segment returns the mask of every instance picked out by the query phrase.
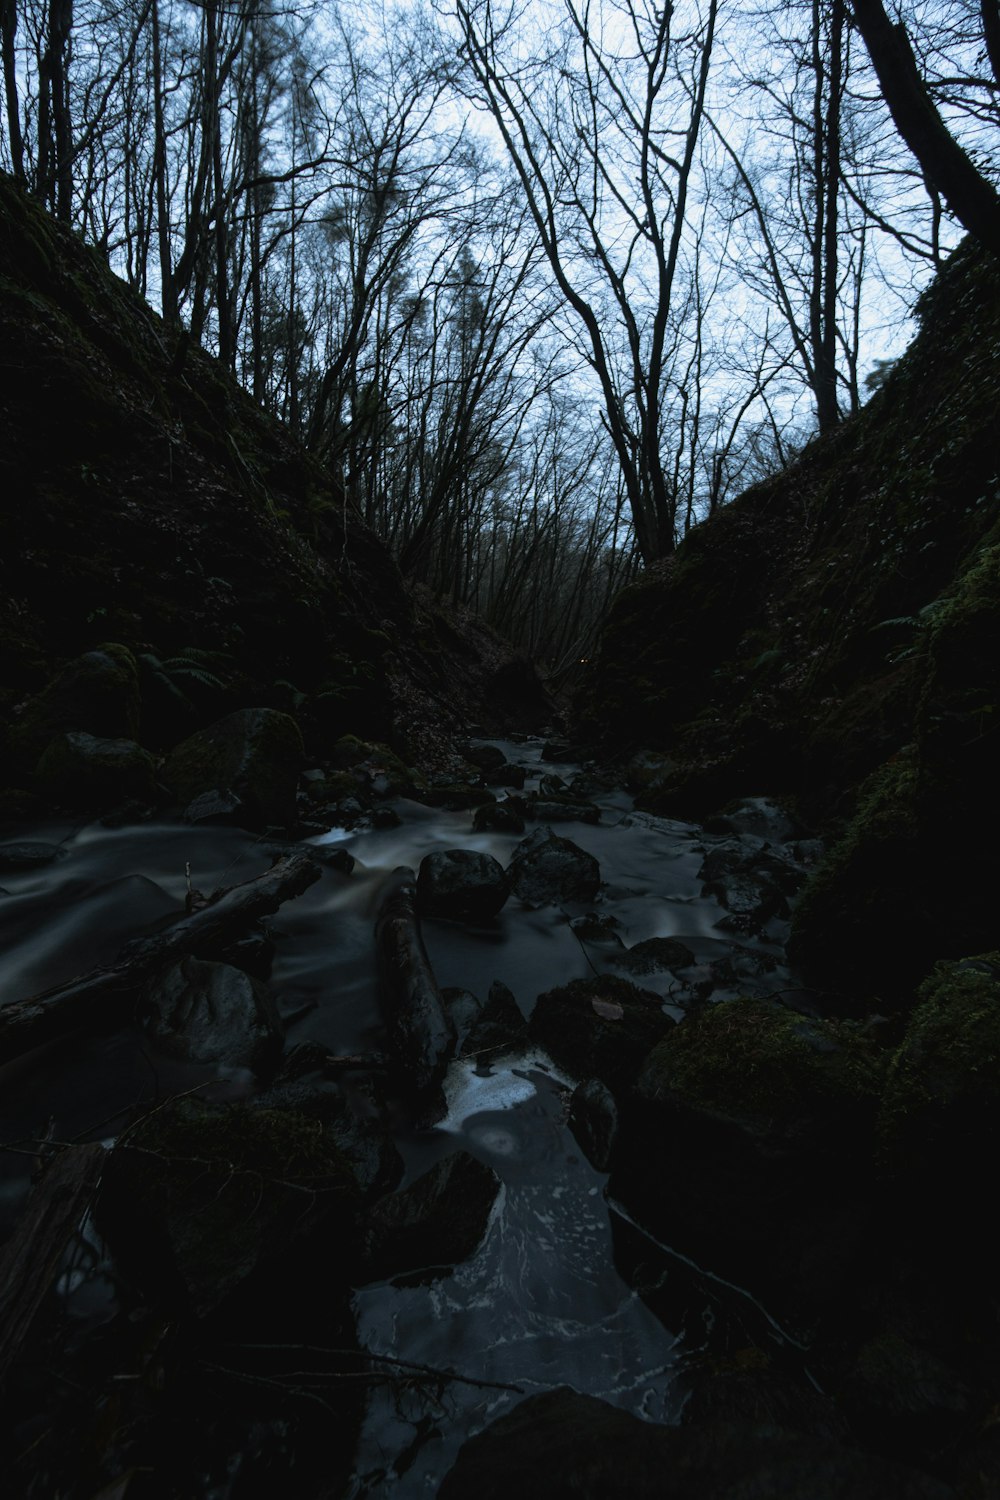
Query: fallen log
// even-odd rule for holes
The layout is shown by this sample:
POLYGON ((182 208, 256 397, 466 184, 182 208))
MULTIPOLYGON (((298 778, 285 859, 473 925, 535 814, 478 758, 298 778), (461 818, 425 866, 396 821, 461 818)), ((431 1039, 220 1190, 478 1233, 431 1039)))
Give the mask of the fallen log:
POLYGON ((148 981, 185 957, 236 937, 258 918, 275 912, 284 902, 300 894, 320 878, 321 869, 308 854, 280 858, 266 873, 225 891, 207 905, 159 932, 130 941, 120 952, 114 963, 28 998, 0 1007, 0 1064, 6 1063, 39 1045, 65 1037, 81 1027, 98 1027, 124 1023, 135 995, 148 981))
POLYGON ((415 908, 416 877, 413 870, 405 866, 395 869, 383 892, 376 923, 379 988, 388 1033, 402 1073, 427 1123, 440 1118, 445 1110, 441 1085, 456 1040, 424 945, 415 908))
POLYGON ((26 1208, 9 1241, 0 1252, 0 1384, 23 1346, 41 1303, 57 1275, 67 1246, 88 1207, 99 1179, 106 1153, 101 1145, 94 1143, 66 1148, 50 1164, 29 1197, 26 1208))

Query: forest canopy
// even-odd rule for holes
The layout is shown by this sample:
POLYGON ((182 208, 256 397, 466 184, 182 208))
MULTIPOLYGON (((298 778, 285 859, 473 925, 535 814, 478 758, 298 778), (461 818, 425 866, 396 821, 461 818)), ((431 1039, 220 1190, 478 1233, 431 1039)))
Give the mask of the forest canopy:
POLYGON ((995 143, 1000 110, 1000 13, 995 0, 948 0, 884 9, 881 0, 796 0, 782 7, 689 0, 661 8, 647 0, 441 0, 435 5, 192 0, 0 0, 4 95, 0 165, 91 243, 162 316, 168 338, 204 345, 321 459, 409 576, 467 603, 557 670, 583 654, 607 600, 640 566, 667 557, 691 526, 855 411, 905 344, 914 297, 966 231, 1000 246, 995 143))

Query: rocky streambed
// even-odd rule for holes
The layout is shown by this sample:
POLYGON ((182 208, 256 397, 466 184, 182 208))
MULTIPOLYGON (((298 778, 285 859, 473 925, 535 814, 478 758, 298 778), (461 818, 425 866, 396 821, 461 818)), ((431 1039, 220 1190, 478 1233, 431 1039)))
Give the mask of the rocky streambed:
MULTIPOLYGON (((14 1354, 5 1461, 17 1492, 170 1496, 312 1495, 659 1494, 668 1467, 675 1494, 950 1495, 947 1484, 903 1465, 976 1421, 978 1396, 927 1341, 914 1289, 892 1296, 864 1284, 865 1244, 883 1242, 871 1162, 889 1049, 884 1035, 796 983, 784 960, 790 903, 820 851, 773 805, 750 799, 703 827, 636 812, 629 794, 537 741, 470 746, 501 800, 484 803, 475 786, 424 788, 422 802, 400 794, 391 769, 368 765, 369 808, 342 796, 343 822, 291 843, 212 823, 42 826, 4 847, 0 923, 8 999, 61 987, 86 970, 113 971, 124 944, 212 914, 199 892, 250 888, 270 871, 311 869, 302 889, 265 919, 213 936, 143 983, 123 1015, 70 1029, 6 1063, 3 1076, 3 1227, 15 1245, 54 1165, 24 1205, 45 1160, 101 1185, 81 1231, 69 1222, 49 1289, 14 1354), (385 1014, 418 985, 431 985, 442 1006, 431 1041, 385 1014), (373 935, 403 892, 402 954, 373 935)), ((8 1288, 27 1273, 7 1259, 8 1288)))

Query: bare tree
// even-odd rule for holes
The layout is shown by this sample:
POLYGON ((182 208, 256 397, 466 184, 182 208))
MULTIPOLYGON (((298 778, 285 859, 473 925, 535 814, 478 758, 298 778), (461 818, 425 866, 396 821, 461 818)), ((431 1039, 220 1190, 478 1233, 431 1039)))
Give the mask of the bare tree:
POLYGON ((677 502, 663 457, 663 390, 670 360, 675 287, 681 263, 688 200, 705 103, 717 18, 717 0, 710 0, 703 16, 690 11, 686 30, 673 6, 659 8, 650 0, 624 0, 611 17, 587 0, 564 0, 562 29, 548 54, 521 62, 516 47, 517 14, 512 9, 499 24, 488 0, 456 0, 470 85, 490 110, 517 174, 556 283, 581 332, 587 359, 599 382, 606 426, 623 474, 641 556, 649 563, 673 551, 677 502))

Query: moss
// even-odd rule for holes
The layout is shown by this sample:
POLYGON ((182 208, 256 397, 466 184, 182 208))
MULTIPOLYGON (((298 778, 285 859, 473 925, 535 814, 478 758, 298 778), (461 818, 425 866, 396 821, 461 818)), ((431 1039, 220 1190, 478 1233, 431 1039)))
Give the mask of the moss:
POLYGON ((808 1019, 763 999, 743 997, 713 1005, 671 1031, 650 1055, 639 1081, 639 1093, 649 1101, 671 1099, 719 1116, 784 1121, 874 1102, 881 1084, 881 1057, 869 1039, 848 1023, 808 1019))
POLYGON ((375 778, 384 778, 383 794, 389 796, 402 795, 413 789, 418 779, 396 754, 384 744, 362 740, 351 733, 338 739, 330 754, 330 759, 334 767, 343 770, 362 767, 375 778))
POLYGON ((817 983, 889 987, 896 992, 904 991, 926 967, 912 943, 922 949, 926 925, 933 915, 927 905, 932 893, 915 888, 909 877, 919 860, 918 768, 912 751, 879 769, 862 786, 856 810, 845 831, 806 886, 795 913, 789 953, 817 983))
POLYGON ((148 1294, 189 1305, 199 1315, 209 1312, 263 1263, 287 1249, 296 1234, 332 1214, 341 1221, 346 1242, 354 1232, 355 1181, 346 1160, 318 1121, 292 1112, 236 1106, 220 1109, 192 1100, 171 1101, 127 1130, 109 1160, 100 1206, 101 1223, 125 1272, 148 1294))
POLYGON ((130 740, 98 738, 85 733, 62 733, 52 739, 39 761, 35 775, 38 790, 54 802, 74 807, 91 808, 113 805, 129 797, 150 801, 155 797, 155 760, 136 743, 130 740))
POLYGON ((166 1160, 223 1169, 229 1174, 250 1176, 260 1183, 271 1182, 305 1188, 354 1192, 354 1179, 346 1159, 317 1120, 291 1111, 235 1105, 219 1110, 194 1100, 151 1113, 126 1133, 122 1143, 166 1160))
POLYGON ((204 792, 229 787, 246 805, 246 815, 255 822, 288 826, 296 817, 295 793, 303 751, 302 735, 294 718, 271 708, 240 709, 195 734, 174 748, 164 769, 164 777, 182 806, 204 792))
POLYGON ((926 1166, 928 1153, 942 1153, 955 1172, 963 1170, 960 1147, 969 1147, 978 1157, 985 1131, 995 1131, 1000 1098, 1000 952, 994 951, 970 959, 940 962, 919 989, 917 1006, 888 1071, 880 1120, 880 1132, 887 1160, 898 1162, 906 1158, 926 1166))

